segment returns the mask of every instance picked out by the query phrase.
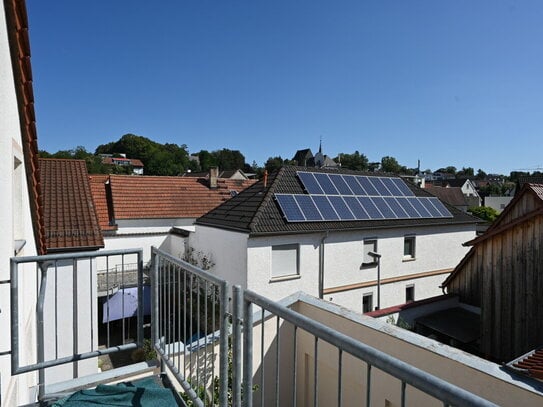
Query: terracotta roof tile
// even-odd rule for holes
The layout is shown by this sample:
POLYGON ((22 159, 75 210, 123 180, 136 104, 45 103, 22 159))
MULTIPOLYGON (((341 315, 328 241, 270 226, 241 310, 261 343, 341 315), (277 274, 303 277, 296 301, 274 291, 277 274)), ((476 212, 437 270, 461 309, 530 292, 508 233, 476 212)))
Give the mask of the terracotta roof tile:
POLYGON ((103 237, 101 233, 89 183, 85 161, 81 160, 57 159, 39 159, 41 174, 41 184, 45 225, 47 251, 92 249, 104 247, 103 237))
POLYGON ((114 217, 108 204, 107 193, 109 175, 90 175, 89 177, 91 190, 100 228, 103 231, 108 231, 115 230, 118 228, 110 222, 114 217))
POLYGON ((189 177, 135 176, 113 175, 109 176, 109 186, 111 190, 110 201, 113 207, 107 208, 105 179, 94 175, 91 178, 92 189, 102 230, 112 229, 109 220, 113 218, 118 220, 123 219, 178 218, 196 218, 201 216, 232 197, 234 190, 237 194, 257 181, 251 180, 218 179, 218 188, 210 190, 207 179, 189 177))
POLYGON ((531 351, 507 364, 508 367, 517 372, 543 381, 543 347, 535 350, 531 351))

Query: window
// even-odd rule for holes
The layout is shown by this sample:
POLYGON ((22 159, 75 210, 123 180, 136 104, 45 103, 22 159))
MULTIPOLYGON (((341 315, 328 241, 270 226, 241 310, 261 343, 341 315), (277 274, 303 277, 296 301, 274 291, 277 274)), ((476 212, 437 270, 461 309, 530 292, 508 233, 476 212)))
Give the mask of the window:
POLYGON ((299 267, 298 254, 299 250, 297 244, 288 244, 284 245, 280 245, 272 246, 272 256, 271 279, 289 276, 297 276, 299 273, 299 267))
POLYGON ((367 293, 369 294, 363 294, 362 303, 362 312, 364 313, 371 312, 373 309, 373 294, 371 293, 367 293))
POLYGON ((413 302, 415 299, 415 289, 414 285, 407 285, 405 291, 405 301, 408 302, 413 302))
POLYGON ((413 236, 407 236, 405 237, 404 238, 404 251, 403 256, 404 260, 414 259, 415 257, 415 237, 413 236))
POLYGON ((377 252, 377 240, 373 239, 369 240, 364 240, 363 265, 372 265, 377 264, 377 258, 368 254, 370 252, 377 252))

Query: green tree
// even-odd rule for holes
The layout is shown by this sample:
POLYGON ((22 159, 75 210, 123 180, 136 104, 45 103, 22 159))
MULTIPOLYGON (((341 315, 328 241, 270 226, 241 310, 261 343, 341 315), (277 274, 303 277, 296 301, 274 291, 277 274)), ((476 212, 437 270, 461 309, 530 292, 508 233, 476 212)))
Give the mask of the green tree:
POLYGON ((390 156, 386 156, 381 158, 381 171, 393 173, 397 174, 401 172, 402 168, 401 166, 395 158, 390 156))
POLYGON ((215 167, 217 166, 217 162, 215 158, 211 153, 206 150, 201 150, 198 154, 199 161, 200 163, 200 167, 202 171, 209 171, 210 168, 215 167))
POLYGON ((355 151, 353 154, 341 153, 333 160, 339 163, 340 161, 342 168, 352 169, 350 170, 367 171, 368 169, 368 163, 369 165, 368 159, 364 154, 360 154, 359 151, 355 151))
POLYGON ((456 173, 456 177, 459 178, 463 178, 474 177, 474 169, 471 167, 463 167, 462 170, 461 170, 456 173))
POLYGON ((241 152, 237 150, 231 150, 225 148, 213 152, 214 156, 219 169, 224 170, 230 170, 243 169, 245 166, 245 158, 241 152))
POLYGON ((468 209, 468 212, 472 214, 472 215, 489 222, 493 222, 499 215, 499 213, 494 209, 490 207, 481 206, 479 207, 472 207, 468 209))
POLYGON ((265 169, 270 173, 274 172, 278 170, 285 164, 285 160, 280 156, 275 156, 277 157, 269 157, 264 166, 265 169))
POLYGON ((475 176, 477 179, 482 180, 486 179, 487 175, 482 169, 478 169, 478 170, 475 176))

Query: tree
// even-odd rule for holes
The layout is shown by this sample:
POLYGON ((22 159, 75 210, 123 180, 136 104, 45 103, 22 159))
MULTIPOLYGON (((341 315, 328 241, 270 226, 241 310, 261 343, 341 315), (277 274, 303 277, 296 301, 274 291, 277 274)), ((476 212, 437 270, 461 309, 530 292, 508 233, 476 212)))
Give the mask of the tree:
POLYGON ((275 157, 269 157, 264 166, 265 169, 270 173, 274 172, 278 170, 285 164, 285 160, 283 160, 281 156, 277 156, 275 157))
POLYGON ((486 179, 487 175, 482 169, 478 169, 477 174, 475 176, 477 179, 482 180, 486 179))
POLYGON ((471 167, 463 167, 462 170, 458 171, 456 175, 457 178, 464 178, 473 177, 474 175, 474 169, 471 167))
POLYGON ((494 209, 490 207, 481 206, 479 207, 472 207, 468 209, 468 212, 472 214, 472 215, 489 222, 493 222, 499 215, 497 211, 494 209))
POLYGON ((360 154, 357 150, 352 154, 341 153, 333 160, 336 162, 341 164, 342 168, 345 168, 353 170, 364 171, 368 171, 368 158, 364 154, 360 154))
POLYGON ((457 170, 456 167, 452 166, 446 166, 448 167, 441 168, 436 171, 436 172, 452 174, 452 175, 456 175, 457 170))
POLYGON ((381 171, 399 174, 401 171, 402 167, 401 166, 395 158, 390 156, 386 156, 381 159, 381 171))
POLYGON ((245 158, 239 150, 231 150, 224 148, 222 150, 218 150, 213 152, 215 159, 219 169, 224 170, 230 170, 243 169, 245 165, 245 158))
POLYGON ((205 150, 201 150, 198 154, 199 161, 200 163, 200 167, 202 171, 209 171, 210 168, 215 167, 217 166, 217 162, 215 158, 209 151, 205 150))

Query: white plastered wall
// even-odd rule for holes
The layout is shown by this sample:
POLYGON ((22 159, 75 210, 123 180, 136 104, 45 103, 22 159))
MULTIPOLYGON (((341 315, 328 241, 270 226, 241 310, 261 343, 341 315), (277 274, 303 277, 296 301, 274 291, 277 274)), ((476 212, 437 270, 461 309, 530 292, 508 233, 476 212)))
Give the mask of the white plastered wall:
MULTIPOLYGON (((15 253, 14 239, 26 240, 26 244, 19 255, 35 255, 36 251, 26 178, 18 112, 6 25, 4 3, 0 4, 0 156, 0 198, 1 202, 0 219, 0 281, 10 280, 10 259, 15 253)), ((10 359, 9 355, 0 356, 1 394, 3 402, 7 405, 23 404, 29 401, 29 388, 36 384, 36 375, 32 373, 15 377, 11 377, 10 359)), ((10 351, 10 284, 0 284, 0 352, 10 351)), ((21 312, 20 316, 22 327, 35 327, 34 304, 31 298, 24 297, 20 299, 21 312)), ((21 292, 28 293, 35 285, 35 276, 30 270, 20 282, 21 292)), ((22 350, 30 355, 36 347, 31 339, 21 344, 22 350)))

